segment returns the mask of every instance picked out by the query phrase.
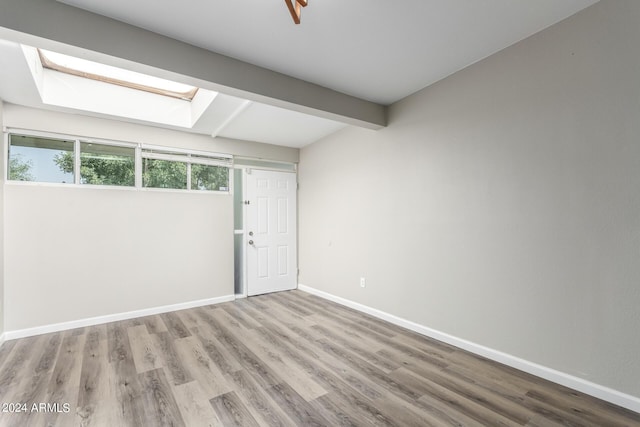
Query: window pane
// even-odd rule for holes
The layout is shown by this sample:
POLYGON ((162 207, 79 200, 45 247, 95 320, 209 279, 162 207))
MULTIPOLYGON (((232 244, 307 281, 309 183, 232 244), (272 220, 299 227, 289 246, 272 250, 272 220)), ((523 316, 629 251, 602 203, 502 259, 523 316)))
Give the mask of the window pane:
POLYGON ((12 180, 63 183, 74 183, 74 141, 17 135, 10 135, 8 179, 12 180))
POLYGON ((194 97, 198 89, 196 87, 116 67, 41 49, 38 49, 43 67, 85 78, 145 91, 175 98, 191 101, 194 97))
POLYGON ((229 173, 229 169, 225 167, 195 164, 191 164, 191 190, 198 190, 221 191, 228 191, 229 173))
POLYGON ((130 186, 135 186, 135 148, 113 146, 83 142, 81 143, 80 180, 82 184, 130 186))
POLYGON ((143 187, 162 188, 187 189, 187 167, 186 163, 165 160, 149 159, 144 158, 143 161, 143 187))
POLYGON ((233 169, 234 191, 234 230, 243 230, 243 210, 244 198, 242 189, 243 177, 243 169, 233 169))

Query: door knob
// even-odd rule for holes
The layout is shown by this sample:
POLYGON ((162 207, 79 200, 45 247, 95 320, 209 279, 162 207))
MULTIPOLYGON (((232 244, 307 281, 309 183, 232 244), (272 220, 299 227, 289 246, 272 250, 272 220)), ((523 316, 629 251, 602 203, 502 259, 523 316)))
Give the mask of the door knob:
POLYGON ((251 230, 249 233, 249 236, 253 236, 254 234, 251 230))
POLYGON ((253 240, 250 240, 248 241, 249 245, 253 245, 254 244, 253 240))

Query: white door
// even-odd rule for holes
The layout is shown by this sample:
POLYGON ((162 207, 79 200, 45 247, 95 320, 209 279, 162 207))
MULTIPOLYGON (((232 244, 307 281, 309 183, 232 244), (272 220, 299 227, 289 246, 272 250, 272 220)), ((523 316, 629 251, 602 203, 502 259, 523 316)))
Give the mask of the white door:
POLYGON ((247 292, 249 296, 271 292, 295 289, 297 285, 297 249, 296 202, 297 188, 296 173, 267 171, 253 169, 247 171, 246 179, 247 223, 245 228, 247 249, 247 292))

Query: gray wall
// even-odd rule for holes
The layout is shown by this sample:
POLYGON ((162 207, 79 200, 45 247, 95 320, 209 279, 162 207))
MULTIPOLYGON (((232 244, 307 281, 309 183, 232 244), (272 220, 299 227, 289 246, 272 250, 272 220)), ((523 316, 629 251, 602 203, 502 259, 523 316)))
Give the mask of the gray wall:
MULTIPOLYGON (((0 165, 0 337, 4 332, 4 204, 4 187, 5 175, 4 166, 5 162, 1 160, 0 165)), ((2 100, 0 98, 0 129, 3 125, 3 109, 4 105, 2 100)))
POLYGON ((640 2, 629 0, 605 0, 552 27, 391 106, 388 128, 378 131, 349 128, 303 149, 300 156, 300 283, 381 310, 440 331, 640 398, 640 285, 640 49, 640 2), (367 278, 367 288, 358 286, 361 275, 367 278))

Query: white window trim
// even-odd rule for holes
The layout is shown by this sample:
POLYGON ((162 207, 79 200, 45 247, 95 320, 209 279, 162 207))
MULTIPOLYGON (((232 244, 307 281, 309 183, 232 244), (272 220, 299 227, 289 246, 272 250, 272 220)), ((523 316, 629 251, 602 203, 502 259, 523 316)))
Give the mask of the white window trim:
POLYGON ((165 153, 155 151, 153 152, 145 151, 143 148, 141 154, 142 158, 158 160, 162 160, 178 162, 190 164, 199 164, 232 168, 230 161, 219 160, 218 157, 205 158, 199 157, 192 157, 188 155, 165 153))
POLYGON ((135 147, 135 158, 134 163, 135 167, 134 174, 135 178, 134 179, 134 184, 136 189, 143 189, 142 168, 143 168, 142 161, 141 148, 139 145, 135 147))
POLYGON ((175 148, 171 147, 154 145, 144 144, 139 144, 143 150, 158 151, 163 151, 173 153, 188 154, 205 156, 231 160, 235 157, 233 155, 199 150, 195 150, 180 148, 175 148))
POLYGON ((74 142, 74 184, 79 185, 81 184, 80 176, 80 172, 81 172, 80 168, 81 150, 80 152, 81 145, 81 141, 77 139, 74 142))
POLYGON ((152 145, 146 144, 86 137, 57 133, 9 127, 3 127, 4 136, 3 140, 4 150, 3 160, 5 173, 2 179, 5 184, 30 186, 69 187, 101 189, 120 189, 144 191, 161 191, 204 194, 233 194, 233 156, 228 154, 152 145), (11 134, 16 135, 38 137, 52 139, 61 139, 74 141, 74 183, 63 183, 13 181, 8 179, 9 153, 9 138, 11 134), (104 145, 131 148, 135 149, 134 160, 134 171, 135 175, 134 186, 123 186, 84 184, 80 184, 80 169, 81 143, 92 143, 104 145), (144 187, 142 176, 142 158, 182 162, 187 164, 187 189, 144 187), (199 164, 229 168, 227 190, 191 190, 191 164, 199 164))

